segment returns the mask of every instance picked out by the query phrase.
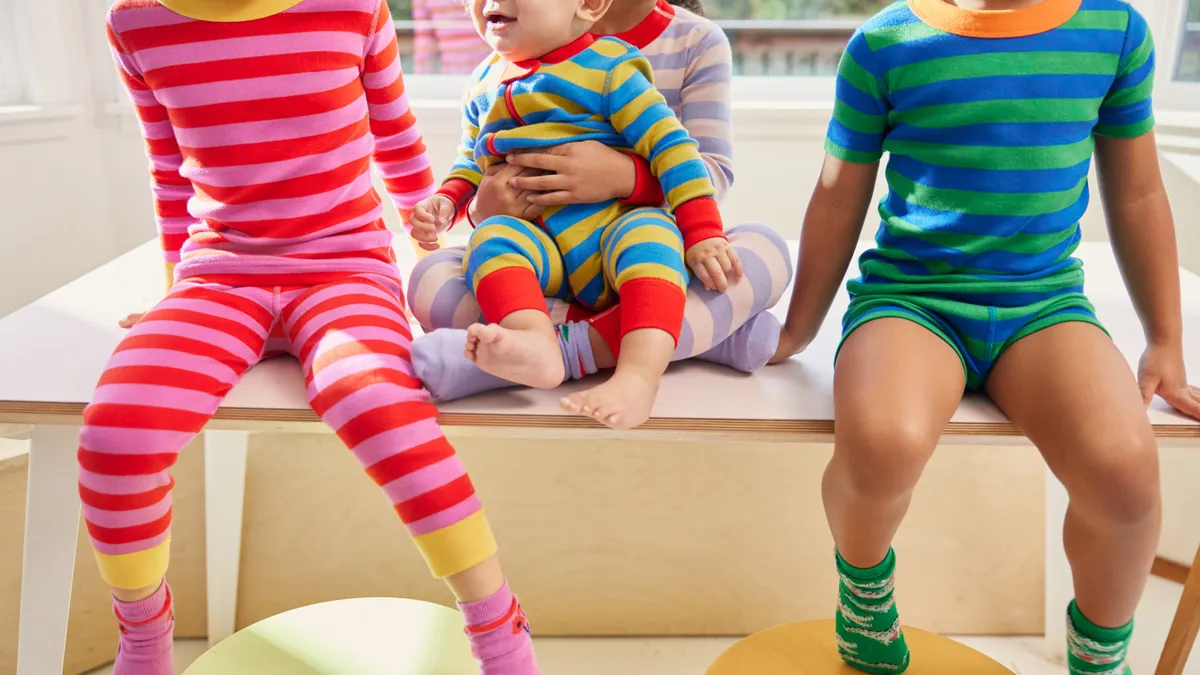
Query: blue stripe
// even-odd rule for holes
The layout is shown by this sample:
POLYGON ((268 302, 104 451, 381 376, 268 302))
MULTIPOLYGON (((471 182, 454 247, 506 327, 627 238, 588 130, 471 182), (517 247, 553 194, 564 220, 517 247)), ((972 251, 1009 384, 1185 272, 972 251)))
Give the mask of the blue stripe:
POLYGON ((883 134, 867 134, 852 130, 842 124, 835 119, 830 122, 828 133, 828 138, 840 147, 860 152, 873 153, 879 153, 883 142, 883 134))
POLYGON ((1015 75, 967 79, 948 82, 938 82, 914 87, 891 93, 889 99, 894 110, 899 111, 931 105, 940 105, 969 102, 1017 99, 1065 98, 1102 99, 1110 90, 1113 80, 1113 76, 1095 75, 1015 75))
POLYGON ((1040 193, 1066 191, 1076 188, 1081 180, 1087 176, 1090 165, 1090 159, 1065 169, 1038 170, 1002 170, 959 168, 949 171, 939 167, 933 166, 904 155, 892 155, 888 165, 888 171, 895 171, 906 178, 921 185, 942 189, 965 190, 980 193, 1040 193))
POLYGON ((894 68, 950 57, 998 53, 1002 54, 1024 52, 1063 52, 1120 54, 1124 44, 1125 32, 1118 30, 1084 30, 1057 29, 1032 36, 1010 38, 975 38, 946 34, 936 36, 920 42, 918 50, 905 43, 891 45, 875 52, 875 61, 879 67, 879 72, 885 76, 894 68))
POLYGON ((1094 119, 1086 122, 1052 122, 1048 123, 1026 122, 987 124, 978 124, 932 129, 900 124, 889 130, 886 141, 909 141, 928 142, 931 136, 936 136, 938 144, 983 147, 1013 147, 1063 145, 1083 141, 1091 135, 1098 120, 1094 119))
POLYGON ((991 216, 939 211, 910 203, 900 196, 890 192, 883 200, 883 204, 893 214, 920 229, 927 230, 939 229, 963 233, 1003 237, 1021 233, 1032 234, 1050 234, 1062 231, 1079 222, 1086 210, 1088 200, 1082 197, 1077 204, 1061 211, 1034 217, 991 216))

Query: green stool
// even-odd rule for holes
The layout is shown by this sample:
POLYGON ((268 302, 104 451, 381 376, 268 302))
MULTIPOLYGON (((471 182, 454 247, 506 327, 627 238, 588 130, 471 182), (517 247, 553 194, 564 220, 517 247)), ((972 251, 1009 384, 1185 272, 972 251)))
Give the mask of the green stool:
POLYGON ((327 602, 300 608, 266 619, 242 630, 216 645, 186 670, 184 675, 478 675, 478 667, 471 653, 460 613, 443 606, 414 600, 385 598, 367 598, 327 602))

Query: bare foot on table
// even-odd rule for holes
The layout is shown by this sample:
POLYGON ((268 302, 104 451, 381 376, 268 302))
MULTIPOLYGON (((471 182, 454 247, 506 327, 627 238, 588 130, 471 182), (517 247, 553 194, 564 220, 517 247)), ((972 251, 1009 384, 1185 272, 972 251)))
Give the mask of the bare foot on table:
POLYGON ((521 385, 544 389, 556 388, 566 379, 560 349, 553 332, 548 332, 544 335, 536 331, 511 330, 498 325, 474 324, 468 328, 465 355, 485 372, 521 385))
POLYGON ((567 411, 589 416, 614 429, 631 429, 641 425, 649 418, 662 376, 648 376, 643 373, 616 372, 607 382, 590 389, 562 398, 559 404, 567 411))

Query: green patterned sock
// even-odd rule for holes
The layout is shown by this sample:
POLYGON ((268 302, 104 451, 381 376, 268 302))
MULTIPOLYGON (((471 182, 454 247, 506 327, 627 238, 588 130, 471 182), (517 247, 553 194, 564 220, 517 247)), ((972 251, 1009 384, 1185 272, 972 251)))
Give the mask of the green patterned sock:
POLYGON ((1133 632, 1133 620, 1120 628, 1106 628, 1098 626, 1084 616, 1073 600, 1068 609, 1067 631, 1069 675, 1132 675, 1132 670, 1125 664, 1127 649, 1133 632))
POLYGON ((839 599, 836 620, 837 642, 842 659, 857 670, 874 675, 902 673, 908 668, 910 657, 893 597, 895 561, 894 551, 890 550, 884 560, 873 568, 861 569, 851 566, 838 554, 836 558, 840 578, 839 599))

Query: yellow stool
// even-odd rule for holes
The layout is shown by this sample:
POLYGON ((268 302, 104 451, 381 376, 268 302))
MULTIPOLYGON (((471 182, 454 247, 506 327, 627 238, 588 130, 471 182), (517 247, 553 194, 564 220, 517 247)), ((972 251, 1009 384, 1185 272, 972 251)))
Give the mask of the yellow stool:
POLYGON ((412 600, 385 598, 367 598, 321 603, 286 612, 250 626, 217 644, 186 670, 184 675, 478 675, 478 667, 471 654, 460 613, 444 606, 412 600))
MULTIPOLYGON (((863 675, 843 663, 837 651, 833 619, 788 624, 760 631, 737 643, 721 655, 707 671, 707 675, 863 675)), ((912 655, 910 665, 904 675, 1013 675, 1012 671, 964 645, 938 635, 906 627, 904 633, 912 655)))

